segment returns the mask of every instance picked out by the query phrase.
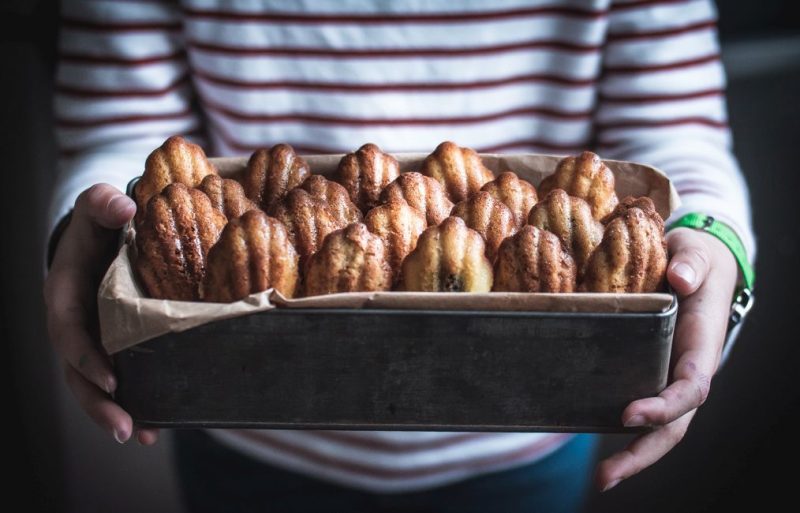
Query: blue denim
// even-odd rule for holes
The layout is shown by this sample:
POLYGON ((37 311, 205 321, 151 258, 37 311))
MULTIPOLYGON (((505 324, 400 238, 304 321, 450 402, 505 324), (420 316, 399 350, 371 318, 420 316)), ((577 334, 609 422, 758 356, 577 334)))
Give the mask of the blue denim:
POLYGON ((588 488, 597 436, 579 434, 552 454, 532 464, 512 469, 478 476, 452 484, 428 490, 405 493, 379 494, 345 487, 267 465, 221 444, 202 431, 182 430, 175 432, 175 459, 187 511, 193 513, 220 512, 332 512, 339 513, 362 512, 438 512, 479 513, 510 512, 575 513, 580 511, 588 488))

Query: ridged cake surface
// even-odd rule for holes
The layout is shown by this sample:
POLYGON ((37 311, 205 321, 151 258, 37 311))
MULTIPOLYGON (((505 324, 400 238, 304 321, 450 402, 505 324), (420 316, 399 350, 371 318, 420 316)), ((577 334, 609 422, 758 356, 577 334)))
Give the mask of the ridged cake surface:
POLYGON ((224 178, 217 175, 208 175, 203 180, 198 188, 208 196, 213 206, 222 213, 229 219, 233 219, 240 216, 250 210, 259 208, 255 203, 247 198, 240 183, 235 180, 224 178))
POLYGON ((416 246, 419 235, 427 228, 426 220, 423 214, 403 200, 395 198, 383 205, 378 206, 370 210, 367 214, 364 222, 370 231, 381 238, 386 249, 389 263, 393 271, 395 282, 398 280, 403 260, 416 246))
POLYGON ((332 232, 326 236, 321 248, 309 259, 306 269, 304 283, 305 296, 311 296, 334 293, 390 290, 392 283, 392 272, 388 262, 386 250, 380 237, 370 232, 363 223, 353 223, 343 229, 332 232))
POLYGON ((158 194, 168 185, 172 183, 180 183, 190 187, 197 187, 206 176, 212 174, 217 174, 216 170, 207 158, 201 147, 187 141, 178 135, 169 138, 158 148, 151 153, 146 159, 144 172, 135 187, 134 195, 142 217, 149 199, 158 194))
POLYGON ((253 153, 248 162, 242 181, 247 196, 266 212, 270 212, 281 199, 287 195, 289 191, 300 185, 311 173, 305 160, 298 156, 292 147, 287 144, 278 144, 268 149, 260 149, 253 153))
POLYGON ((386 203, 394 199, 404 200, 412 207, 423 213, 429 226, 437 225, 448 217, 453 207, 453 203, 448 198, 439 182, 431 178, 416 172, 403 173, 383 190, 381 196, 381 203, 386 203))
POLYGON ((473 194, 480 190, 483 185, 495 179, 493 173, 485 167, 479 155, 472 149, 459 146, 453 142, 445 141, 438 146, 423 162, 420 169, 421 173, 438 181, 442 186, 451 201, 457 203, 466 200, 473 194))
POLYGON ((484 239, 486 243, 486 254, 490 261, 494 261, 496 253, 504 239, 516 233, 517 229, 516 223, 513 213, 505 204, 498 200, 488 192, 480 191, 469 199, 461 202, 454 206, 451 215, 463 219, 468 227, 478 232, 484 239))
POLYGON ((576 286, 576 266, 574 260, 554 234, 527 224, 518 233, 504 241, 499 250, 494 269, 494 291, 517 292, 543 292, 550 293, 573 292, 576 286))
POLYGON ((408 291, 441 292, 488 292, 492 289, 493 275, 492 267, 485 255, 485 244, 481 235, 467 227, 463 220, 457 217, 449 217, 437 226, 430 227, 420 235, 415 249, 405 259, 402 266, 402 280, 400 289, 408 291))
POLYGON ((588 151, 583 151, 579 156, 566 157, 560 161, 554 174, 547 177, 542 181, 539 187, 539 194, 544 196, 554 189, 563 189, 570 195, 584 199, 590 205, 594 219, 601 220, 611 212, 619 202, 615 190, 615 178, 613 173, 603 162, 598 155, 588 151))
POLYGON ((243 298, 251 294, 274 288, 287 297, 293 297, 299 280, 298 267, 298 256, 289 239, 286 227, 280 222, 268 216, 261 210, 250 210, 230 221, 223 230, 219 240, 211 249, 208 256, 208 266, 203 289, 204 300, 215 302, 232 302, 243 298))
POLYGON ((362 221, 363 215, 356 205, 350 200, 350 196, 343 186, 320 175, 310 175, 302 184, 300 188, 308 192, 312 197, 323 202, 327 205, 330 212, 338 222, 343 226, 362 221))
POLYGON ((593 217, 590 206, 580 198, 568 195, 563 189, 554 189, 530 211, 529 224, 553 233, 558 236, 567 251, 573 256, 580 275, 581 274, 591 254, 603 238, 603 225, 593 217))
POLYGON ((637 293, 654 292, 662 289, 667 265, 667 248, 662 224, 640 208, 630 207, 606 224, 603 240, 590 257, 580 288, 584 291, 597 292, 632 292, 637 293))
POLYGON ((305 190, 300 188, 295 188, 282 200, 274 210, 274 217, 283 223, 287 228, 290 240, 300 256, 302 266, 309 256, 316 252, 321 245, 326 235, 336 230, 344 227, 347 223, 340 222, 332 215, 324 201, 315 198, 305 190))
POLYGON ((490 194, 497 200, 505 204, 513 213, 517 228, 520 228, 526 224, 530 211, 538 200, 538 196, 535 187, 527 181, 519 178, 516 174, 510 171, 507 171, 500 174, 493 180, 484 184, 481 190, 490 194))
POLYGON ((345 155, 339 163, 335 180, 343 186, 348 192, 352 201, 364 212, 366 212, 379 204, 381 192, 386 186, 397 178, 400 173, 398 161, 392 156, 382 151, 377 145, 369 143, 362 146, 355 152, 345 155))
POLYGON ((199 300, 201 287, 206 271, 206 260, 209 249, 216 243, 227 221, 225 216, 213 207, 208 197, 202 192, 179 183, 173 183, 165 187, 161 193, 151 198, 147 206, 146 212, 136 231, 137 252, 135 266, 142 283, 151 297, 159 299, 188 300, 199 300))

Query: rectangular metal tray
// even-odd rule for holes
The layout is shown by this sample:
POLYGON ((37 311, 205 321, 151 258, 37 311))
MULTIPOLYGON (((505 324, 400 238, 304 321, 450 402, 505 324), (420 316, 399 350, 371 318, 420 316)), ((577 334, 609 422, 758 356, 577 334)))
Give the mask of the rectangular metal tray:
POLYGON ((157 427, 365 429, 378 430, 623 432, 620 415, 630 400, 656 395, 666 386, 677 305, 675 301, 665 312, 608 314, 533 312, 489 312, 337 309, 329 310, 279 309, 211 323, 182 332, 157 337, 113 356, 119 380, 116 399, 140 425, 157 427))

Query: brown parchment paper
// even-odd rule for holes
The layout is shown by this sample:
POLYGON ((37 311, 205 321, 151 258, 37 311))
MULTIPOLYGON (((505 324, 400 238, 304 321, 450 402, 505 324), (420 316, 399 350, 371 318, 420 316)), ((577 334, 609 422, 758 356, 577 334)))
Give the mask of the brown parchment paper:
MULTIPOLYGON (((182 331, 210 322, 278 308, 338 308, 491 311, 543 311, 611 313, 618 312, 659 312, 669 308, 673 296, 665 293, 639 294, 609 294, 587 293, 554 294, 534 293, 427 293, 405 292, 349 293, 294 299, 288 299, 271 289, 228 304, 148 299, 138 284, 131 265, 134 231, 129 225, 124 242, 102 281, 97 295, 102 343, 108 353, 113 354, 165 333, 182 331)), ((629 162, 604 160, 615 174, 617 196, 650 196, 663 219, 680 206, 678 195, 665 175, 653 167, 629 162)), ((510 170, 537 186, 544 177, 552 173, 561 157, 545 155, 487 155, 482 155, 485 164, 496 173, 510 170)), ((304 156, 314 173, 328 175, 334 172, 342 155, 304 156)), ((222 176, 229 176, 240 172, 246 167, 247 157, 211 159, 222 176)), ((416 171, 427 154, 395 154, 403 171, 416 171)))

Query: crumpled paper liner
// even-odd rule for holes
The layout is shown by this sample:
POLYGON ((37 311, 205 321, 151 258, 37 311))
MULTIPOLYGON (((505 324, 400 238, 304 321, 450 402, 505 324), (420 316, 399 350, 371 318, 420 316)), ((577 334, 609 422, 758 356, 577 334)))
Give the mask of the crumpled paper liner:
MULTIPOLYGON (((251 295, 242 300, 229 304, 149 299, 138 285, 131 263, 133 229, 129 225, 124 242, 102 281, 98 293, 98 304, 102 343, 108 353, 113 354, 163 334, 182 331, 210 322, 280 308, 332 309, 336 308, 488 311, 543 311, 612 313, 627 312, 658 312, 666 310, 672 303, 673 297, 667 293, 632 294, 569 293, 565 294, 525 293, 430 293, 408 292, 348 293, 294 299, 288 299, 272 289, 251 295)), ((679 207, 680 202, 676 191, 664 174, 652 167, 635 163, 606 160, 607 164, 615 174, 617 193, 621 199, 627 196, 650 196, 663 219, 679 207)), ((485 164, 496 173, 510 169, 536 186, 546 176, 553 172, 557 163, 563 157, 525 154, 521 155, 482 155, 485 164)), ((342 155, 305 156, 314 173, 328 175, 334 172, 342 155)), ((211 159, 223 176, 235 174, 246 167, 247 158, 211 159)), ((427 154, 396 154, 403 171, 416 170, 427 154)))

